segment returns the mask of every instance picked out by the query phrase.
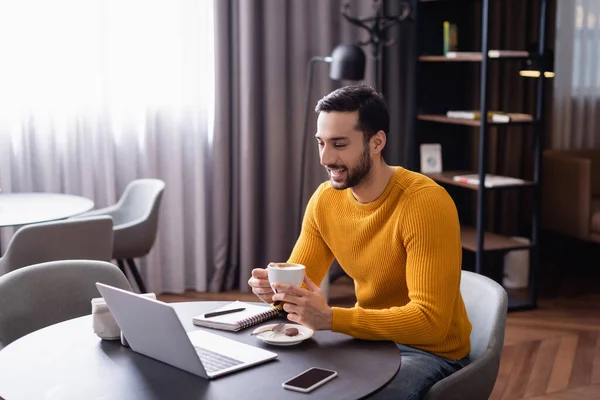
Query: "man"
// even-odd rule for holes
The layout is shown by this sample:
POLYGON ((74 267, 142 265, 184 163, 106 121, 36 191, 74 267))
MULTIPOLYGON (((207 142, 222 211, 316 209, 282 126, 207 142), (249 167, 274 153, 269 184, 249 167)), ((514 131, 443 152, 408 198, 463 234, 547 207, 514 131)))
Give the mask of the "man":
POLYGON ((255 294, 264 302, 283 301, 289 320, 319 330, 330 330, 369 340, 392 340, 398 344, 402 355, 401 369, 391 383, 376 394, 375 398, 413 399, 421 397, 434 383, 461 368, 469 362, 471 325, 460 293, 461 259, 460 225, 455 204, 444 189, 426 176, 398 167, 388 166, 382 156, 389 127, 389 115, 383 97, 367 86, 355 85, 336 90, 319 101, 316 107, 318 115, 316 138, 322 163, 331 179, 320 185, 307 204, 300 236, 288 261, 305 265, 307 277, 301 289, 282 284, 275 285, 276 295, 270 287, 265 268, 254 269, 248 282, 255 294), (315 282, 321 282, 334 259, 354 281, 357 303, 353 308, 330 307, 315 282))

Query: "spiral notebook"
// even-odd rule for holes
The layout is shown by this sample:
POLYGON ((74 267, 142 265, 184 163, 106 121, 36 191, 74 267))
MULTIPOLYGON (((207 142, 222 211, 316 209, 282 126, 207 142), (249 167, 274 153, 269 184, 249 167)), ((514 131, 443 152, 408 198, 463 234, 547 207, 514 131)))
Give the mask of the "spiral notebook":
POLYGON ((244 308, 242 311, 207 318, 204 313, 193 317, 193 323, 199 326, 230 331, 237 331, 257 324, 266 321, 279 315, 279 311, 275 308, 265 304, 265 306, 235 301, 209 312, 217 312, 231 309, 244 308))

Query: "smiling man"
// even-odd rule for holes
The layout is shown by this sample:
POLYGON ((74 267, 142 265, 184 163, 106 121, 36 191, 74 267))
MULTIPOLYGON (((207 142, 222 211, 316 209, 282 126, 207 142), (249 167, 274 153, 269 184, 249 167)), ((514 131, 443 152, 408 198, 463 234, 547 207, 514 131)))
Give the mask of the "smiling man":
POLYGON ((340 88, 321 99, 316 106, 318 117, 316 139, 322 164, 331 178, 319 186, 308 203, 300 236, 288 261, 305 265, 307 277, 302 288, 279 284, 275 295, 270 287, 265 269, 260 268, 253 270, 249 283, 254 293, 265 302, 284 301, 284 310, 288 312, 288 319, 318 330, 331 330, 367 340, 390 340, 396 342, 401 350, 402 365, 395 378, 372 398, 420 399, 434 383, 460 369, 469 362, 471 325, 460 293, 461 259, 462 253, 458 214, 454 203, 446 190, 424 175, 398 167, 387 165, 382 155, 389 129, 389 114, 382 96, 368 86, 356 85, 340 88), (322 281, 334 258, 354 281, 357 301, 352 308, 330 307, 316 283, 322 281))

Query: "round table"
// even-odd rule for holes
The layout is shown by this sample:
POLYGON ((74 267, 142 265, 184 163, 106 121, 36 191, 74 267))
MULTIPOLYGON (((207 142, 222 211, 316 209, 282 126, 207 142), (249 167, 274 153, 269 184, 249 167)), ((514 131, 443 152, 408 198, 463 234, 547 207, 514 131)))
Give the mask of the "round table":
POLYGON ((0 193, 0 227, 5 226, 16 226, 49 221, 63 219, 90 211, 94 206, 94 202, 87 198, 73 195, 53 193, 0 193))
POLYGON ((254 326, 236 333, 197 327, 192 324, 192 317, 227 304, 227 302, 190 302, 186 303, 172 303, 186 330, 204 329, 246 343, 271 350, 279 354, 277 359, 210 380, 199 377, 136 353, 115 341, 103 341, 93 333, 91 316, 80 317, 45 328, 20 338, 0 351, 0 396, 8 400, 31 399, 145 399, 328 399, 358 399, 373 393, 390 381, 400 368, 400 350, 393 342, 358 340, 346 335, 329 331, 316 331, 313 337, 295 346, 272 346, 249 334, 254 326), (284 381, 311 367, 329 368, 338 372, 338 377, 307 394, 285 390, 281 385, 284 381))

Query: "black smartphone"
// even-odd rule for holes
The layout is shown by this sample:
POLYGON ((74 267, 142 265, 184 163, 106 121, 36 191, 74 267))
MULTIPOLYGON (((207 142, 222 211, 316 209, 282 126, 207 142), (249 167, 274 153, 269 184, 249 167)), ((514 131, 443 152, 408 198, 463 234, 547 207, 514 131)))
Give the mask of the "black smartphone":
POLYGON ((313 367, 297 375, 283 383, 282 387, 286 389, 307 393, 313 390, 334 378, 337 376, 337 372, 332 370, 313 367))

